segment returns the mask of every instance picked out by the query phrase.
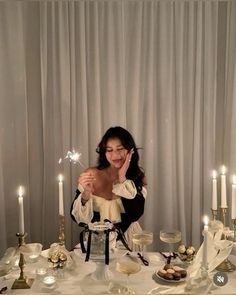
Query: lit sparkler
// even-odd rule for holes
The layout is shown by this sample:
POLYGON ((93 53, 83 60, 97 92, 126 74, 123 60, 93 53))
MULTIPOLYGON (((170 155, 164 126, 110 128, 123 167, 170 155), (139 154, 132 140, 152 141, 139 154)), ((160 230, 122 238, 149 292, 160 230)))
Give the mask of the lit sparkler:
POLYGON ((64 159, 60 158, 58 162, 60 165, 62 161, 62 160, 69 159, 69 161, 73 163, 73 164, 77 164, 78 162, 84 169, 85 167, 81 161, 81 156, 83 155, 79 152, 77 152, 73 149, 72 151, 68 151, 64 159))

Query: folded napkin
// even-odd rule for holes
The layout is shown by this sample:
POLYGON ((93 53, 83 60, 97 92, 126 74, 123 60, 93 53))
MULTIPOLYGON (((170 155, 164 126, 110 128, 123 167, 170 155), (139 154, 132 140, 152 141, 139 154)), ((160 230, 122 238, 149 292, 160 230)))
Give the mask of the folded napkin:
MULTIPOLYGON (((208 263, 208 273, 209 273, 215 270, 215 268, 229 256, 232 250, 233 246, 233 242, 228 240, 222 239, 223 230, 219 229, 215 234, 210 231, 207 233, 208 235, 207 253, 208 263)), ((190 277, 195 277, 201 268, 203 253, 203 242, 201 246, 199 249, 193 262, 190 266, 188 270, 190 277)))
POLYGON ((0 260, 0 277, 6 275, 11 269, 14 264, 14 260, 16 259, 17 249, 16 247, 11 247, 7 249, 3 256, 0 260))
POLYGON ((207 293, 213 290, 216 286, 212 283, 213 271, 226 259, 227 259, 231 252, 233 247, 233 242, 222 238, 224 233, 224 228, 218 223, 214 223, 212 227, 209 227, 209 231, 206 234, 208 235, 207 240, 208 238, 207 249, 207 255, 208 269, 204 270, 202 267, 203 250, 203 246, 204 242, 202 244, 197 253, 193 263, 189 266, 188 271, 189 276, 188 277, 186 287, 186 291, 194 290, 198 292, 202 292, 207 293))
POLYGON ((17 251, 17 247, 11 247, 9 248, 5 251, 5 252, 3 256, 0 260, 0 264, 9 264, 12 258, 16 255, 17 251))

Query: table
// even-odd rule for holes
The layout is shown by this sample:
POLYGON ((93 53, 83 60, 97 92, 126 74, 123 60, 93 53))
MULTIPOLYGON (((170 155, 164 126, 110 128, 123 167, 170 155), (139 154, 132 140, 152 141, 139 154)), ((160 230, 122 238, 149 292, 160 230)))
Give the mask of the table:
MULTIPOLYGON (((115 260, 111 261, 109 267, 112 272, 113 276, 110 282, 106 281, 94 281, 91 277, 91 273, 95 270, 96 266, 94 262, 92 261, 85 262, 83 257, 72 252, 71 255, 74 263, 64 271, 64 279, 58 279, 56 285, 52 288, 44 287, 40 280, 36 275, 36 269, 47 266, 47 259, 44 257, 40 257, 39 261, 25 266, 25 273, 28 278, 35 278, 34 282, 31 289, 12 290, 11 287, 15 279, 19 277, 19 271, 13 271, 4 277, 0 277, 0 289, 4 286, 8 286, 7 294, 58 294, 74 294, 79 295, 108 294, 109 287, 114 286, 117 284, 125 284, 126 276, 117 272, 115 269, 115 260)), ((142 265, 139 273, 130 276, 130 286, 135 290, 137 294, 166 294, 187 293, 184 289, 186 284, 185 282, 179 283, 170 283, 167 285, 161 281, 155 280, 153 278, 153 273, 165 264, 164 258, 159 253, 153 252, 149 252, 148 254, 150 261, 149 267, 142 265)), ((211 294, 236 294, 236 271, 229 273, 227 273, 229 281, 225 286, 216 288, 211 294)), ((230 259, 236 266, 236 256, 231 254, 230 259)))

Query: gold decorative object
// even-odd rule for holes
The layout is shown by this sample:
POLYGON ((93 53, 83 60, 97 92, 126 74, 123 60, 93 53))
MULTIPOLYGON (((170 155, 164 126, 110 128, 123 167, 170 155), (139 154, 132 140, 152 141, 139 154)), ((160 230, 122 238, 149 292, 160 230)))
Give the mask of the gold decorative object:
POLYGON ((222 220, 224 226, 225 228, 226 222, 226 217, 227 209, 228 209, 226 206, 225 208, 221 208, 222 220))
POLYGON ((211 209, 212 213, 212 219, 215 220, 217 219, 218 210, 211 209))
POLYGON ((20 255, 19 264, 20 270, 20 274, 19 278, 15 280, 11 288, 14 289, 27 289, 31 288, 32 284, 34 280, 33 278, 29 279, 24 276, 24 267, 25 263, 24 256, 21 252, 20 255))
POLYGON ((64 232, 65 223, 65 219, 64 215, 59 215, 59 243, 60 245, 64 245, 65 243, 65 232, 64 234, 65 230, 64 232))
MULTIPOLYGON (((227 257, 224 261, 219 264, 216 268, 218 271, 227 272, 231 272, 235 270, 236 268, 234 264, 233 264, 227 257)), ((225 229, 226 222, 226 218, 227 208, 221 208, 222 217, 222 221, 225 229)), ((223 239, 226 239, 227 237, 224 233, 223 235, 223 239)))
POLYGON ((27 235, 27 233, 22 233, 24 234, 18 233, 16 235, 18 238, 18 247, 19 247, 25 244, 25 238, 27 235))
POLYGON ((54 269, 55 268, 63 268, 65 266, 67 259, 67 258, 66 254, 60 251, 54 253, 49 257, 48 261, 52 263, 54 269))
POLYGON ((216 269, 219 271, 226 272, 231 272, 235 270, 236 269, 234 264, 232 264, 232 263, 227 257, 223 262, 218 265, 216 269))
POLYGON ((233 241, 236 242, 236 219, 232 219, 233 228, 234 234, 233 241))

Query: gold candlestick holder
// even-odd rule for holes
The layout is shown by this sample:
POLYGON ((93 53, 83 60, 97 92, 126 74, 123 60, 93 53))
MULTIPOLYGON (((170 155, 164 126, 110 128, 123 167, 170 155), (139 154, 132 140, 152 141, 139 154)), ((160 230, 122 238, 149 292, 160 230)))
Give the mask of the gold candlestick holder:
POLYGON ((61 245, 61 246, 65 244, 65 216, 63 215, 59 215, 59 245, 61 245))
POLYGON ((212 209, 211 208, 212 214, 212 218, 214 222, 217 218, 218 210, 212 209))
POLYGON ((219 264, 216 268, 218 271, 227 272, 232 272, 236 269, 234 264, 233 264, 227 257, 224 261, 219 264))
POLYGON ((232 219, 233 228, 234 234, 233 241, 236 242, 236 219, 232 219))
MULTIPOLYGON (((232 264, 232 263, 227 257, 223 262, 219 264, 216 268, 218 271, 227 272, 231 272, 235 270, 236 268, 234 264, 232 264)), ((222 220, 224 228, 225 228, 226 223, 226 219, 227 209, 229 208, 225 207, 227 208, 221 208, 222 220)), ((227 237, 223 232, 223 237, 221 238, 226 239, 227 239, 227 237)))
POLYGON ((226 217, 228 207, 227 209, 227 207, 223 208, 221 206, 221 209, 222 221, 225 228, 226 224, 226 217))
POLYGON ((24 269, 25 261, 24 256, 21 252, 20 255, 19 264, 20 270, 20 274, 19 278, 15 280, 11 288, 14 289, 27 289, 31 288, 31 287, 33 283, 34 279, 30 278, 31 279, 26 278, 24 274, 24 269))
POLYGON ((21 245, 25 245, 25 238, 27 235, 27 233, 22 233, 24 234, 20 233, 16 233, 16 235, 18 238, 18 247, 23 246, 21 245))

